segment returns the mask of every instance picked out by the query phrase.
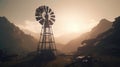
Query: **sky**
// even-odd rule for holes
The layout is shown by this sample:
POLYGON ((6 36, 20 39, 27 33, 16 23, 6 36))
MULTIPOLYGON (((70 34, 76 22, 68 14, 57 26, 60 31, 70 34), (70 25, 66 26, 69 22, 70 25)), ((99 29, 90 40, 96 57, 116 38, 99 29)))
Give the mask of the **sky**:
POLYGON ((50 7, 54 12, 56 16, 56 20, 53 26, 53 29, 55 37, 59 38, 63 36, 68 35, 75 34, 71 36, 73 37, 67 37, 66 41, 63 41, 66 43, 72 39, 79 36, 84 33, 90 31, 93 27, 97 25, 101 19, 105 18, 111 21, 113 21, 115 17, 120 16, 120 0, 0 0, 0 16, 4 16, 8 18, 11 22, 20 27, 24 32, 28 34, 35 35, 37 36, 40 33, 41 25, 36 21, 35 16, 35 12, 36 8, 37 8, 42 5, 46 5, 50 7))

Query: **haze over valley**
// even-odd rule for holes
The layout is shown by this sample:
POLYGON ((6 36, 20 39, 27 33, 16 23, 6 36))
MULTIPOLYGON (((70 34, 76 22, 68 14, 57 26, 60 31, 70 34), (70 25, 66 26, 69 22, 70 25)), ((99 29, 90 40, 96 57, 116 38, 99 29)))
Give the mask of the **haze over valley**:
POLYGON ((99 0, 92 1, 86 0, 72 0, 67 3, 68 0, 49 0, 41 0, 40 2, 37 0, 28 0, 24 1, 24 0, 19 1, 13 0, 12 1, 6 0, 0 0, 0 7, 1 13, 0 11, 0 16, 4 16, 6 17, 13 23, 19 27, 26 33, 30 35, 35 36, 37 38, 39 37, 40 29, 41 29, 41 25, 36 21, 35 16, 35 10, 38 6, 46 4, 51 7, 54 11, 56 16, 56 20, 53 26, 54 36, 55 34, 56 39, 62 43, 62 44, 66 44, 72 40, 72 39, 76 38, 86 32, 92 31, 90 30, 97 25, 102 18, 105 18, 110 21, 114 21, 113 17, 114 18, 120 15, 120 9, 116 7, 120 6, 119 5, 119 0, 111 0, 108 2, 109 1, 99 0), (60 38, 62 38, 63 35, 65 37, 64 40, 60 38), (72 35, 72 37, 69 37, 69 35, 72 35), (62 42, 60 41, 63 40, 62 42))
POLYGON ((0 67, 120 67, 120 40, 120 10, 119 6, 120 4, 120 0, 0 0, 0 67))

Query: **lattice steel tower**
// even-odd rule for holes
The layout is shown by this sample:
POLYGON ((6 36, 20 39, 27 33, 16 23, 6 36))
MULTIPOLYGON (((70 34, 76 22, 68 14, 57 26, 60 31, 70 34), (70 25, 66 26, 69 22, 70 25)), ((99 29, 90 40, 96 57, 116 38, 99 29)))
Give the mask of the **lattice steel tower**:
POLYGON ((51 59, 55 57, 56 47, 54 38, 52 28, 52 26, 55 21, 55 17, 54 13, 51 8, 50 8, 47 6, 41 6, 37 8, 35 14, 37 22, 38 20, 39 22, 42 26, 41 30, 40 37, 38 45, 37 50, 38 55, 42 56, 42 59, 43 57, 49 59, 47 58, 51 59))

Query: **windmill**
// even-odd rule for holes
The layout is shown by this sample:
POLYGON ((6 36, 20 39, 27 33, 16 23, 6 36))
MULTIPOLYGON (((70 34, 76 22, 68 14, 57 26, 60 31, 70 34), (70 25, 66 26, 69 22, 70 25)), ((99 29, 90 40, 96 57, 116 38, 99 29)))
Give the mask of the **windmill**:
POLYGON ((53 33, 52 29, 52 25, 53 25, 55 21, 55 17, 54 13, 51 8, 50 8, 47 6, 43 6, 45 5, 41 6, 36 9, 35 16, 37 21, 39 21, 39 22, 42 26, 40 36, 39 42, 37 48, 37 54, 41 56, 43 60, 44 59, 51 59, 55 58, 56 47, 53 33))

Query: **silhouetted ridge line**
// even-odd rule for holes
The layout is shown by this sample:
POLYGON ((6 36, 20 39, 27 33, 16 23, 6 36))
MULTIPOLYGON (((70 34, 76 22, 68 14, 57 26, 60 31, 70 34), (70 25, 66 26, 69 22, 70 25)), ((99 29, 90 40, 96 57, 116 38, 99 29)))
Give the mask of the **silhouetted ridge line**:
POLYGON ((120 17, 115 18, 115 22, 114 20, 112 27, 108 30, 100 34, 95 38, 93 43, 89 43, 92 42, 90 41, 94 39, 89 39, 82 42, 86 43, 86 45, 80 48, 79 51, 81 51, 80 54, 82 54, 89 55, 89 54, 93 55, 94 54, 99 56, 100 55, 116 56, 120 56, 119 52, 120 54, 120 44, 119 46, 120 42, 119 39, 120 41, 120 17))
POLYGON ((79 38, 74 39, 68 43, 68 44, 63 47, 63 51, 67 53, 68 52, 74 52, 78 49, 77 48, 82 46, 81 43, 83 40, 90 39, 94 39, 95 38, 100 34, 106 31, 111 28, 113 23, 106 19, 101 19, 99 23, 94 27, 93 28, 90 32, 85 33, 78 37, 79 38))
POLYGON ((7 53, 10 54, 23 54, 23 55, 29 52, 35 51, 36 50, 36 46, 37 40, 33 37, 24 33, 23 31, 19 29, 20 28, 16 26, 12 23, 10 23, 10 21, 5 17, 0 17, 0 49, 1 49, 7 53))

